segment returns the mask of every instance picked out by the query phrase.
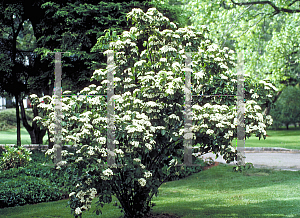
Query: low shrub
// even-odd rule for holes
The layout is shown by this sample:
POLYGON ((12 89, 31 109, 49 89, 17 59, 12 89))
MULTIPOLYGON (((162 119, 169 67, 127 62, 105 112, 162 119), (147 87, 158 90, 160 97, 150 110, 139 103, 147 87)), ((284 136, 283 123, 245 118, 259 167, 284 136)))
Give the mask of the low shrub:
POLYGON ((22 146, 18 147, 12 147, 8 145, 7 145, 3 148, 7 151, 3 153, 2 152, 2 157, 0 160, 0 170, 7 170, 11 168, 15 168, 22 167, 26 166, 31 160, 31 156, 30 158, 31 152, 22 146))
POLYGON ((61 199, 62 194, 62 190, 52 183, 47 179, 30 176, 24 175, 11 179, 1 182, 0 197, 0 207, 2 208, 4 207, 19 206, 27 204, 31 204, 35 203, 53 201, 61 199))
POLYGON ((52 161, 50 157, 49 156, 45 156, 45 152, 43 152, 37 149, 34 149, 30 152, 32 152, 31 156, 32 160, 32 162, 37 163, 52 163, 52 161))

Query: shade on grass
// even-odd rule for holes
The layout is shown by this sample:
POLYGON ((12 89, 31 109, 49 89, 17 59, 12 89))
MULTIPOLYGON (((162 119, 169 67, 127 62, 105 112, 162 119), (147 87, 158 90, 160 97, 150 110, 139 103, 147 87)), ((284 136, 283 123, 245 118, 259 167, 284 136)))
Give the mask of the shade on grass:
MULTIPOLYGON (((300 190, 300 172, 294 171, 276 171, 261 169, 251 169, 243 173, 236 173, 232 172, 232 166, 220 165, 193 175, 181 180, 164 183, 159 189, 158 197, 153 197, 153 202, 158 205, 153 208, 153 213, 173 213, 185 218, 198 217, 284 217, 300 217, 300 198, 299 194, 300 190)), ((35 217, 72 217, 70 213, 70 208, 66 206, 68 200, 62 200, 57 202, 42 203, 34 205, 27 205, 20 207, 0 209, 1 217, 20 217, 24 218, 35 217)), ((113 203, 104 207, 103 216, 99 217, 112 218, 118 218, 121 214, 118 208, 112 205, 116 199, 113 197, 113 203)), ((95 203, 98 199, 94 199, 92 208, 89 212, 85 213, 83 217, 98 217, 94 214, 92 212, 95 207, 95 203)))

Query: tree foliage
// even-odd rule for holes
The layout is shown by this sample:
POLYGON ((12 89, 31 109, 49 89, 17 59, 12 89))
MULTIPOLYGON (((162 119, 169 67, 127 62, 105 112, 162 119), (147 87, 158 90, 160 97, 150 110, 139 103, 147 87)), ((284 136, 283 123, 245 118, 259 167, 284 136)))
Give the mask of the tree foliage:
MULTIPOLYGON (((210 1, 206 0, 200 1, 183 1, 187 3, 184 8, 189 12, 193 25, 199 30, 202 25, 206 25, 210 30, 210 38, 222 46, 226 46, 236 51, 245 51, 244 60, 244 71, 257 81, 264 79, 268 79, 278 87, 278 96, 285 87, 289 85, 296 85, 299 81, 300 70, 299 59, 300 55, 299 48, 299 27, 300 13, 285 13, 281 8, 299 9, 299 1, 283 1, 279 0, 269 1, 240 1, 222 0, 210 1), (279 9, 280 13, 277 13, 279 9)), ((269 105, 266 114, 267 114, 272 105, 269 105)))
MULTIPOLYGON (((23 99, 27 94, 36 93, 40 98, 44 95, 52 95, 54 84, 54 54, 48 53, 46 56, 46 52, 63 51, 63 52, 70 51, 70 54, 63 55, 62 63, 63 67, 62 84, 63 90, 72 90, 75 94, 90 83, 89 79, 92 75, 93 70, 100 67, 107 61, 102 54, 96 53, 90 53, 90 50, 96 42, 98 37, 104 34, 104 29, 111 29, 119 32, 128 27, 125 15, 133 7, 138 6, 146 8, 153 4, 159 5, 159 3, 151 3, 151 1, 96 1, 92 0, 88 1, 69 0, 57 1, 36 0, 24 1, 7 1, 5 0, 1 2, 1 47, 0 60, 1 80, 0 91, 3 96, 16 95, 20 95, 18 101, 23 99), (26 66, 24 64, 28 60, 30 65, 26 66)), ((21 100, 20 103, 23 124, 31 136, 31 143, 35 144, 42 143, 42 139, 46 131, 35 128, 35 121, 31 127, 24 116, 24 107, 21 100)), ((178 15, 180 9, 175 9, 163 4, 160 8, 173 19, 183 21, 184 17, 178 15)), ((20 142, 19 120, 18 123, 18 145, 20 142)), ((34 116, 37 116, 37 111, 35 106, 33 106, 34 116)), ((49 146, 52 146, 49 141, 49 146)))
POLYGON ((276 129, 280 127, 281 127, 283 123, 285 125, 287 129, 290 124, 294 124, 296 126, 297 123, 300 122, 300 91, 299 87, 287 86, 283 91, 281 95, 275 104, 270 113, 273 118, 274 122, 272 126, 276 129))

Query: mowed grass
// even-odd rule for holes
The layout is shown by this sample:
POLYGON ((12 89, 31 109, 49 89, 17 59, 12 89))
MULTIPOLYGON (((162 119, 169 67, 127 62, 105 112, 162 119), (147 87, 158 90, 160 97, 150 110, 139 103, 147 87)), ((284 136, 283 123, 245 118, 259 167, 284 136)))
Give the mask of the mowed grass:
MULTIPOLYGON (((252 135, 248 140, 248 137, 245 141, 245 147, 274 147, 290 149, 296 149, 300 150, 300 129, 298 126, 297 128, 293 127, 289 127, 289 130, 284 129, 276 130, 268 130, 266 131, 268 136, 267 136, 265 140, 262 137, 259 141, 259 138, 254 135, 252 135)), ((235 145, 236 141, 234 139, 233 141, 233 145, 235 145)))
MULTIPOLYGON (((193 175, 182 180, 164 183, 159 189, 158 197, 153 197, 153 202, 157 205, 153 209, 153 214, 164 213, 175 214, 183 218, 200 217, 198 218, 219 217, 252 217, 300 217, 300 198, 299 194, 300 190, 300 171, 276 171, 264 169, 250 169, 242 173, 238 173, 232 172, 232 166, 220 164, 220 165, 193 175)), ((36 204, 37 205, 27 205, 19 207, 0 209, 1 217, 20 218, 56 217, 65 218, 73 217, 70 213, 70 208, 66 207, 68 199, 60 201, 36 204)), ((116 218, 122 215, 117 207, 112 205, 117 198, 113 198, 113 202, 103 207, 103 215, 98 217, 110 218, 116 218)), ((97 217, 93 212, 97 199, 94 199, 92 209, 84 213, 83 217, 97 217)))
MULTIPOLYGON (((17 142, 17 128, 12 128, 4 131, 0 131, 0 144, 16 144, 17 142)), ((22 145, 27 144, 31 144, 31 141, 30 136, 25 127, 23 127, 20 129, 21 135, 21 143, 22 145)), ((43 138, 43 144, 49 144, 47 143, 48 138, 47 133, 46 134, 43 138)))

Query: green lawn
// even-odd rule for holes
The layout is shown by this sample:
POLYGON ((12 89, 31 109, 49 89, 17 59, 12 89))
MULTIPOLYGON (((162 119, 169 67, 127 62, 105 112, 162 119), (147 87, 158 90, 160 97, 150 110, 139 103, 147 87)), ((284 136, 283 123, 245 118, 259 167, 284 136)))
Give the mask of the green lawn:
MULTIPOLYGON (((291 149, 300 149, 300 129, 299 127, 295 128, 291 126, 289 130, 283 129, 275 131, 276 130, 267 130, 267 135, 268 135, 265 140, 261 137, 260 141, 258 137, 252 136, 248 139, 245 140, 245 147, 275 147, 291 149)), ((236 143, 234 140, 232 144, 236 143)))
MULTIPOLYGON (((300 190, 300 171, 277 171, 262 169, 251 169, 243 173, 236 173, 232 172, 232 166, 227 166, 222 164, 218 166, 205 171, 200 172, 181 180, 164 183, 159 189, 158 197, 154 197, 153 202, 157 204, 154 208, 153 213, 173 213, 185 218, 197 217, 201 218, 210 217, 252 217, 300 217, 300 198, 299 194, 300 190)), ((70 208, 66 207, 68 199, 55 202, 41 203, 34 205, 27 205, 19 207, 0 209, 1 217, 18 218, 58 217, 63 218, 72 217, 70 213, 70 208)), ((106 218, 118 218, 121 214, 118 208, 111 205, 105 205, 103 212, 103 216, 98 216, 106 218)), ((84 214, 84 217, 98 217, 92 212, 95 207, 95 203, 98 199, 94 199, 92 210, 84 214)))
MULTIPOLYGON (((5 131, 0 131, 0 144, 16 144, 17 142, 17 130, 15 127, 14 129, 10 129, 5 131)), ((22 127, 21 130, 21 144, 31 144, 30 136, 25 127, 22 127)), ((43 139, 44 144, 48 144, 48 139, 47 132, 43 139)))

